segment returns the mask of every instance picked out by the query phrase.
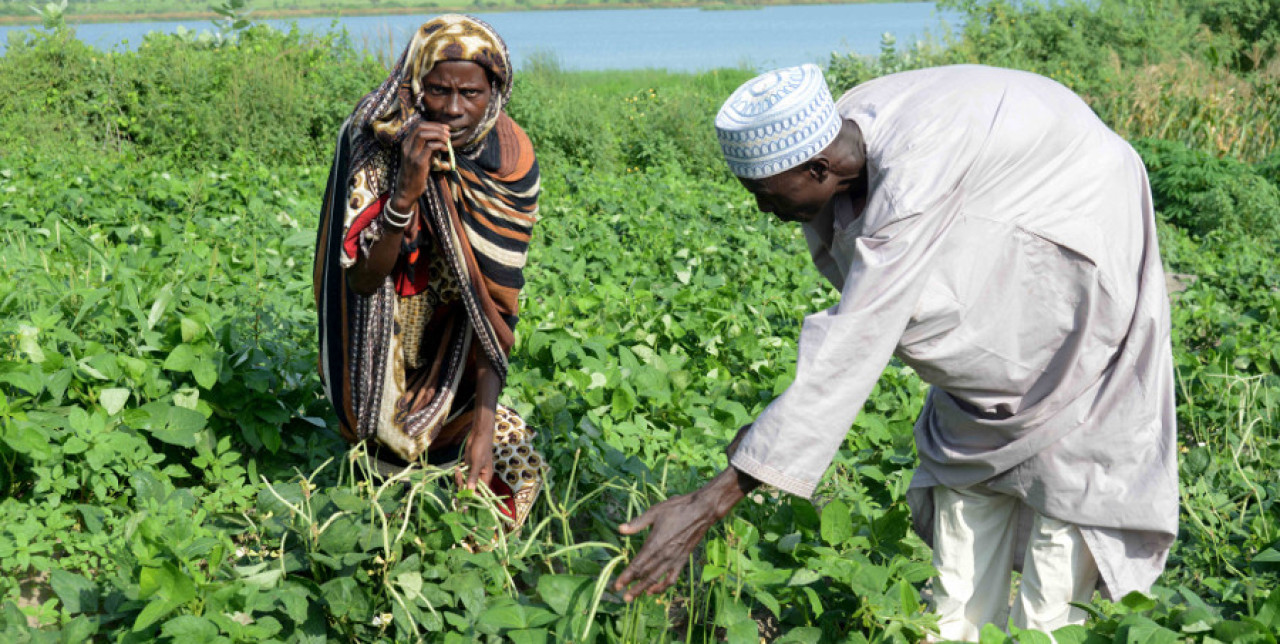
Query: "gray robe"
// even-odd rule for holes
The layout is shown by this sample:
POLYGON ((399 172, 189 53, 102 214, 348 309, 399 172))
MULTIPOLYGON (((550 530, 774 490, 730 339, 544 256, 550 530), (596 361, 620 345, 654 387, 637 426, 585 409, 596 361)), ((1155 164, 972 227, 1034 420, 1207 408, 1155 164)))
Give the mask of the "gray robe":
POLYGON ((731 461, 735 467, 787 492, 810 497, 892 354, 916 370, 932 387, 914 430, 920 461, 908 495, 920 534, 932 538, 932 486, 983 486, 1021 498, 1039 513, 1079 525, 1111 597, 1149 588, 1163 568, 1178 522, 1175 404, 1168 304, 1147 177, 1139 156, 1073 93, 1050 79, 1027 73, 979 66, 955 66, 899 73, 868 82, 849 91, 837 102, 840 113, 860 126, 866 142, 869 189, 864 206, 843 195, 804 230, 816 266, 842 294, 837 307, 806 317, 800 336, 796 380, 758 417, 731 461))

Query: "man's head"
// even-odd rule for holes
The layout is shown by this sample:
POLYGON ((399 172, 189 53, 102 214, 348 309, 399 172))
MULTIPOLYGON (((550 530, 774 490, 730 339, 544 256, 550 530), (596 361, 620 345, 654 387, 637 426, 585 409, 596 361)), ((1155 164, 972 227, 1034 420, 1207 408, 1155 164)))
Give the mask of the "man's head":
POLYGON ((808 222, 814 219, 838 192, 849 187, 840 174, 832 172, 832 160, 836 145, 833 141, 824 152, 794 167, 772 176, 756 179, 737 177, 743 186, 755 197, 758 209, 762 212, 773 214, 783 221, 792 222, 808 222))
POLYGON ((730 169, 756 198, 759 209, 775 215, 785 221, 811 221, 840 189, 846 189, 861 170, 861 159, 848 159, 849 140, 857 126, 841 120, 818 66, 807 64, 768 72, 743 84, 726 101, 717 115, 715 125, 722 150, 730 169), (846 176, 852 169, 853 177, 846 176))

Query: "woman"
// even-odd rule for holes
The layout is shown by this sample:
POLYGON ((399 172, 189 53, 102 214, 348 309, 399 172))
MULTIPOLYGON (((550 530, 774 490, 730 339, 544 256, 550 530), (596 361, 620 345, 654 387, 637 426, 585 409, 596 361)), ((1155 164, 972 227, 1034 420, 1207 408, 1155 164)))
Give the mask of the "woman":
POLYGON ((530 234, 537 217, 539 170, 528 137, 503 111, 512 90, 512 72, 506 45, 488 24, 468 16, 444 15, 421 25, 385 82, 360 102, 341 130, 324 200, 317 244, 314 280, 320 329, 320 371, 326 394, 338 412, 342 433, 350 442, 373 440, 379 461, 447 463, 461 457, 465 466, 456 471, 458 485, 473 489, 483 481, 505 500, 506 512, 518 528, 541 487, 542 458, 531 448, 532 434, 513 410, 496 405, 506 376, 530 234))

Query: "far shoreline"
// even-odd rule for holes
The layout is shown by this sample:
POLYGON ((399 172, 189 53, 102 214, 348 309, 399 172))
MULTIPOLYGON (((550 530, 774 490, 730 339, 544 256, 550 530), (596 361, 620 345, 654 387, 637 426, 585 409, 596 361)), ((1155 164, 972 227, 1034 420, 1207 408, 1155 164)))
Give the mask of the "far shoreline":
MULTIPOLYGON (((263 10, 254 10, 248 17, 252 20, 286 20, 292 18, 331 17, 335 18, 388 15, 419 15, 443 13, 465 13, 476 14, 539 11, 692 8, 711 10, 751 10, 774 6, 859 4, 892 4, 929 1, 925 0, 758 0, 750 3, 728 2, 701 2, 686 0, 660 0, 656 2, 635 2, 543 5, 539 6, 476 7, 462 4, 453 6, 362 8, 330 8, 263 10)), ((66 14, 66 24, 154 22, 218 19, 219 15, 211 11, 176 11, 139 14, 109 13, 66 14)), ((0 16, 0 26, 41 25, 41 18, 33 13, 29 16, 0 16)))

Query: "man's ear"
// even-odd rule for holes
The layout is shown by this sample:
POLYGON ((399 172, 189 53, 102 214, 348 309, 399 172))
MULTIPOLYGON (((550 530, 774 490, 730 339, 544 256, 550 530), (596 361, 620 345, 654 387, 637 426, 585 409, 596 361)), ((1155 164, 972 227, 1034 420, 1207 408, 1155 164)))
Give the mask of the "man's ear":
POLYGON ((811 177, 814 181, 820 184, 824 183, 830 175, 830 160, 820 155, 806 162, 805 170, 807 175, 811 177))

